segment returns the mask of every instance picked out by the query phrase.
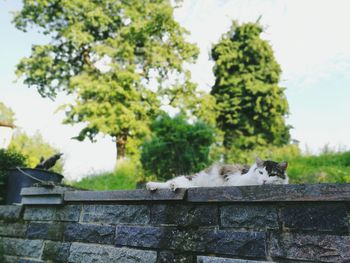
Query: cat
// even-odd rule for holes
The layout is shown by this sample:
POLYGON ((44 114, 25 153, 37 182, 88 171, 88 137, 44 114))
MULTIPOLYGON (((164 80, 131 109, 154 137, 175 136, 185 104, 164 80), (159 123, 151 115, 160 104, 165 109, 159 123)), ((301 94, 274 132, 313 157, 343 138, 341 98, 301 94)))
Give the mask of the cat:
POLYGON ((170 189, 174 191, 179 188, 208 187, 231 186, 257 185, 270 184, 288 184, 289 179, 286 173, 288 163, 284 161, 279 163, 269 160, 264 161, 257 157, 254 164, 249 167, 249 166, 234 164, 231 165, 227 164, 216 164, 204 170, 189 176, 179 176, 165 182, 148 182, 146 185, 146 189, 153 191, 159 189, 170 189))

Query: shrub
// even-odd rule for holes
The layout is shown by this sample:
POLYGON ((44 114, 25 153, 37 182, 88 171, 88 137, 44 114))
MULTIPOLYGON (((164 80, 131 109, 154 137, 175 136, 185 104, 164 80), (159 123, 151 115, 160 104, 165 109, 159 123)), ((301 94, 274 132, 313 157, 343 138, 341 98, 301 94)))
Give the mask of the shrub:
POLYGON ((4 200, 5 194, 5 189, 6 191, 5 185, 7 174, 7 169, 13 168, 17 166, 23 166, 26 164, 26 160, 24 156, 21 154, 17 152, 10 150, 8 150, 0 149, 0 203, 4 200))
POLYGON ((172 118, 164 114, 153 123, 152 128, 154 134, 153 138, 142 145, 141 162, 144 169, 149 173, 154 175, 161 180, 167 180, 175 176, 182 174, 190 174, 198 171, 208 166, 211 161, 209 157, 210 146, 214 143, 214 130, 202 122, 197 122, 193 124, 188 123, 183 115, 179 115, 172 118))

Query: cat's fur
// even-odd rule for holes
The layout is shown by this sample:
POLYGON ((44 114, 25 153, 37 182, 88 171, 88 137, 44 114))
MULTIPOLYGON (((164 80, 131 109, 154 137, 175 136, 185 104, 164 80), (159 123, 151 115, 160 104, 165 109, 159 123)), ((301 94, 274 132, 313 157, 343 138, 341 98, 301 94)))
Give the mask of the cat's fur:
POLYGON ((286 171, 288 164, 285 162, 278 163, 273 161, 268 160, 264 161, 258 158, 257 157, 255 162, 251 167, 240 165, 216 164, 196 174, 188 176, 179 176, 165 182, 148 182, 145 187, 149 190, 166 189, 170 189, 174 191, 178 188, 207 187, 230 186, 256 185, 271 184, 288 184, 288 178, 286 171))

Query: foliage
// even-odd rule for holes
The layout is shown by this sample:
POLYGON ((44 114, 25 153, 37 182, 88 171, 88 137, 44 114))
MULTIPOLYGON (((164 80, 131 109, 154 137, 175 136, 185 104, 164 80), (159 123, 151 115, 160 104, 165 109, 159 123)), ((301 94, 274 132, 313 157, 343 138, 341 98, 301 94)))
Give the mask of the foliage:
POLYGON ((217 125, 224 133, 224 138, 223 143, 226 149, 234 151, 238 154, 243 151, 252 150, 257 147, 266 146, 281 146, 288 143, 290 138, 289 129, 291 127, 285 124, 285 118, 288 113, 288 104, 284 93, 284 89, 278 86, 280 78, 281 70, 279 65, 274 58, 273 51, 268 41, 261 39, 260 35, 264 29, 257 23, 248 23, 240 25, 234 21, 231 28, 211 50, 211 55, 215 63, 213 70, 216 79, 213 87, 211 93, 216 99, 218 110, 217 125))
POLYGON ((14 123, 14 112, 4 104, 5 103, 0 102, 0 122, 4 122, 2 123, 13 125, 14 123))
POLYGON ((7 174, 7 169, 14 168, 17 166, 21 166, 19 167, 25 166, 26 162, 25 157, 21 154, 12 150, 10 150, 0 149, 0 204, 2 203, 5 198, 5 194, 6 188, 5 186, 7 174))
POLYGON ((301 152, 298 146, 293 144, 281 146, 279 147, 275 146, 265 147, 261 146, 256 148, 252 150, 242 151, 237 151, 236 149, 232 149, 226 153, 226 163, 241 163, 250 164, 254 161, 256 156, 258 156, 262 159, 268 159, 278 161, 288 161, 297 157, 301 156, 301 152))
POLYGON ((305 156, 301 155, 295 158, 291 158, 290 163, 288 170, 288 174, 290 178, 292 183, 350 183, 350 152, 345 152, 339 153, 334 152, 330 153, 324 153, 317 156, 305 156))
POLYGON ((97 133, 108 134, 115 138, 118 150, 118 158, 124 156, 126 150, 132 153, 136 151, 141 139, 149 133, 149 125, 163 102, 176 106, 187 108, 191 105, 192 96, 196 91, 196 87, 190 80, 190 72, 185 68, 186 63, 194 63, 199 50, 195 45, 186 41, 185 36, 189 33, 174 20, 173 7, 169 0, 135 0, 121 1, 103 0, 99 1, 87 0, 64 1, 49 0, 35 1, 23 0, 23 8, 15 15, 14 25, 23 32, 35 26, 44 34, 51 38, 50 44, 42 45, 34 45, 30 57, 23 58, 17 67, 17 74, 24 77, 24 82, 30 86, 35 87, 43 97, 55 98, 59 92, 73 95, 75 101, 62 107, 66 114, 65 123, 84 123, 84 127, 76 138, 80 140, 87 138, 94 140, 97 133), (126 147, 129 140, 134 147, 126 147))
POLYGON ((20 153, 10 149, 6 150, 7 149, 0 149, 0 180, 2 183, 4 179, 6 174, 6 170, 12 168, 16 168, 14 167, 19 166, 21 167, 25 165, 26 161, 25 156, 20 153))
POLYGON ((71 184, 75 187, 92 190, 114 190, 135 189, 137 181, 137 176, 134 176, 139 174, 139 168, 132 162, 123 159, 122 163, 118 163, 118 168, 113 172, 107 172, 100 174, 90 175, 84 178, 78 182, 72 182, 71 184))
MULTIPOLYGON (((42 157, 47 158, 59 152, 59 150, 48 143, 44 141, 42 135, 38 132, 32 136, 28 136, 25 132, 17 131, 13 136, 13 137, 8 148, 19 153, 20 153, 26 157, 27 167, 33 168, 40 163, 40 158, 42 157)), ((63 169, 63 161, 60 159, 52 169, 54 172, 62 173, 63 169)))
POLYGON ((198 171, 208 166, 210 163, 209 155, 210 147, 214 141, 214 130, 204 123, 199 121, 193 124, 189 124, 183 115, 178 115, 172 118, 164 114, 153 123, 152 128, 154 135, 151 140, 147 141, 142 145, 141 162, 146 171, 155 175, 160 180, 166 180, 180 174, 190 174, 198 171))

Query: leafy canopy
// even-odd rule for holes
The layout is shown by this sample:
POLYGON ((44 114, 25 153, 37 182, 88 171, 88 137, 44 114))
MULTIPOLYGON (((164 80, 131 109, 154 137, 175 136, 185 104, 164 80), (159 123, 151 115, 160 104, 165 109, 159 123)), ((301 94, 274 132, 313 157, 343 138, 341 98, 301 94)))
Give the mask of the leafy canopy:
POLYGON ((198 48, 184 39, 188 32, 174 20, 173 7, 169 0, 123 0, 119 1, 111 0, 59 0, 43 0, 39 1, 23 0, 23 8, 15 15, 14 22, 18 29, 25 31, 34 26, 51 39, 47 45, 34 45, 30 56, 21 60, 17 67, 17 74, 24 77, 25 84, 36 88, 41 95, 54 99, 59 92, 73 95, 75 101, 62 107, 66 114, 65 123, 82 123, 86 125, 76 138, 82 140, 87 137, 93 140, 99 132, 115 137, 118 147, 125 147, 126 142, 131 138, 139 139, 149 133, 149 125, 163 102, 176 106, 186 107, 191 104, 189 99, 197 87, 190 80, 190 74, 184 64, 194 62, 198 53, 198 48))
POLYGON ((14 115, 14 113, 11 108, 7 107, 4 103, 0 102, 0 123, 11 125, 13 125, 15 120, 14 115))
POLYGON ((269 145, 274 146, 280 146, 289 142, 290 136, 289 132, 290 126, 285 124, 285 118, 288 113, 288 103, 284 94, 284 89, 279 86, 281 70, 279 65, 275 60, 271 46, 266 40, 261 39, 260 35, 263 31, 262 27, 257 23, 252 23, 240 24, 233 22, 231 28, 211 50, 211 56, 215 63, 213 70, 216 79, 211 91, 211 93, 216 99, 218 110, 217 125, 224 133, 224 145, 226 149, 235 152, 251 150, 257 147, 269 145))
MULTIPOLYGON (((44 141, 42 135, 38 132, 32 136, 28 136, 25 132, 17 131, 13 136, 11 141, 9 147, 8 146, 9 151, 16 152, 26 157, 26 163, 27 167, 33 168, 40 163, 41 156, 46 159, 59 152, 59 150, 48 143, 44 141)), ((63 161, 60 159, 52 169, 54 171, 59 173, 63 173, 63 161)))
POLYGON ((161 180, 166 180, 178 175, 184 175, 196 172, 208 166, 210 163, 209 155, 210 147, 214 141, 214 130, 204 123, 199 121, 192 124, 188 123, 183 115, 178 115, 172 118, 164 114, 153 123, 152 128, 154 135, 151 140, 147 141, 142 145, 141 162, 145 170, 155 175, 161 180))

